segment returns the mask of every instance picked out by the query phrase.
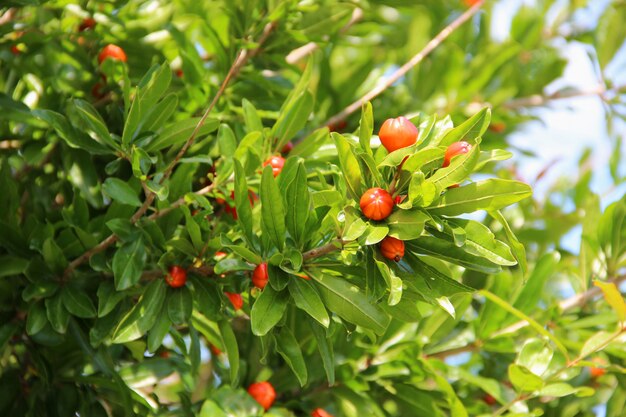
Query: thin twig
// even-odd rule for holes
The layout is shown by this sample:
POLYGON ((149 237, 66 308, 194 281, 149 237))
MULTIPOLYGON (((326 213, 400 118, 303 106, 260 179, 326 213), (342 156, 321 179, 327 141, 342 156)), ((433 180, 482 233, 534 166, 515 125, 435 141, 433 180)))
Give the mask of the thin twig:
MULTIPOLYGON (((238 74, 241 69, 251 57, 255 56, 260 50, 261 46, 265 42, 276 25, 276 22, 271 22, 266 25, 258 42, 258 47, 251 51, 243 50, 239 53, 236 59, 229 70, 218 91, 192 133, 172 162, 168 165, 159 183, 162 183, 169 178, 178 162, 193 143, 201 128, 219 99, 223 94, 231 79, 238 74)), ((73 272, 76 268, 96 254, 103 251, 116 242, 118 238, 115 234, 112 234, 97 245, 87 251, 70 263, 63 273, 63 280, 67 279, 73 272)), ((156 192, 151 192, 146 195, 144 203, 130 219, 131 224, 135 224, 147 211, 152 204, 156 196, 156 192)), ((183 204, 184 200, 181 202, 176 201, 177 207, 183 204)))
POLYGON ((308 251, 302 254, 304 262, 336 251, 342 250, 345 242, 340 239, 336 239, 329 243, 317 248, 308 251))
POLYGON ((374 99, 397 81, 426 57, 459 27, 477 13, 485 1, 481 0, 467 10, 435 36, 434 38, 427 43, 425 47, 397 70, 389 77, 375 87, 370 91, 337 114, 326 121, 323 126, 333 125, 337 123, 361 108, 362 104, 374 99))
POLYGON ((520 98, 509 101, 503 104, 502 108, 509 110, 525 107, 530 107, 541 106, 555 100, 575 98, 579 97, 598 96, 602 98, 608 93, 613 93, 618 94, 626 92, 626 86, 622 86, 608 89, 603 85, 599 85, 591 89, 580 91, 576 90, 564 92, 558 92, 548 95, 544 95, 538 94, 527 97, 520 98))

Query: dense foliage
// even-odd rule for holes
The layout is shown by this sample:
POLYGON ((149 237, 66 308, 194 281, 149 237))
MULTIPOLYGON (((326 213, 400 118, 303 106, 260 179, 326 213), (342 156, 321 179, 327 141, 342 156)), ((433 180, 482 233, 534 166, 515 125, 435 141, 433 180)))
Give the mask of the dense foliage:
MULTIPOLYGON (((542 0, 515 10, 506 40, 493 36, 493 2, 471 1, 186 1, 124 1, 8 0, 0 8, 0 413, 11 416, 337 416, 593 416, 592 407, 605 403, 608 417, 621 416, 626 405, 625 346, 626 305, 617 285, 626 278, 626 196, 611 204, 590 191, 589 153, 581 158, 579 175, 555 184, 544 201, 518 175, 517 149, 510 148, 506 137, 535 116, 526 107, 587 93, 565 89, 547 95, 543 90, 562 75, 566 62, 559 54, 558 43, 585 42, 604 83, 601 92, 611 136, 623 118, 624 91, 607 71, 626 37, 624 2, 593 6, 600 20, 586 27, 577 18, 589 11, 585 1, 557 2, 542 0), (578 253, 561 248, 562 239, 580 228, 582 237, 578 253), (410 71, 398 73, 414 57, 410 71)), ((616 188, 626 180, 620 139, 608 164, 616 188)))

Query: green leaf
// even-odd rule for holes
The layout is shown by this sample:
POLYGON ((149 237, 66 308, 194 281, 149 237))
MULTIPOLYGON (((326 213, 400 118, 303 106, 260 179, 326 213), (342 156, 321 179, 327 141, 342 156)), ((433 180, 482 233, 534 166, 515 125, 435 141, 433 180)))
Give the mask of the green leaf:
POLYGON ((116 290, 119 291, 126 289, 138 283, 144 268, 147 256, 142 239, 137 239, 123 244, 116 252, 113 257, 112 266, 116 290))
POLYGON ((294 146, 290 153, 291 156, 298 156, 304 158, 308 158, 314 154, 328 141, 329 137, 329 129, 325 127, 315 131, 303 140, 294 146))
POLYGON ((262 120, 257 111, 257 110, 251 102, 244 98, 242 101, 242 106, 244 118, 245 125, 248 132, 259 131, 263 131, 263 125, 262 120))
POLYGON ((308 237, 305 236, 305 232, 310 210, 310 197, 307 182, 307 173, 303 163, 300 161, 295 175, 289 184, 286 189, 286 226, 289 233, 300 248, 302 248, 308 237))
POLYGON ((398 304, 401 300, 403 291, 403 283, 401 278, 395 274, 394 270, 390 268, 386 263, 375 259, 375 262, 377 266, 379 271, 385 280, 386 281, 389 293, 387 304, 390 306, 394 306, 398 304))
POLYGON ((346 138, 340 134, 334 132, 330 135, 334 140, 341 169, 344 175, 344 178, 350 197, 358 201, 361 197, 362 193, 362 181, 360 167, 357 159, 353 152, 352 147, 346 138))
POLYGON ((248 186, 244 169, 239 160, 235 159, 234 161, 235 175, 235 204, 238 216, 237 222, 244 232, 249 242, 254 241, 252 212, 250 206, 248 186))
POLYGON ((439 142, 434 144, 442 146, 448 146, 453 143, 464 140, 471 142, 476 138, 481 137, 487 129, 491 120, 491 111, 487 106, 460 125, 447 132, 439 142))
POLYGON ((61 294, 57 294, 56 296, 49 298, 45 300, 46 312, 49 321, 55 331, 62 334, 65 334, 69 322, 70 316, 68 312, 64 306, 61 294))
POLYGON ((511 382, 518 392, 533 392, 542 389, 544 385, 543 380, 525 367, 515 364, 510 364, 508 368, 508 375, 511 382))
POLYGON ((306 312, 323 326, 327 328, 329 327, 330 321, 327 311, 318 293, 310 282, 306 280, 298 278, 291 278, 288 285, 289 287, 289 291, 295 302, 296 306, 306 312))
POLYGON ((494 235, 488 227, 477 221, 460 219, 456 219, 450 222, 451 225, 455 225, 462 228, 465 233, 465 240, 464 245, 467 252, 479 256, 483 257, 488 260, 499 265, 511 266, 517 263, 511 252, 511 249, 504 243, 496 239, 494 235))
POLYGON ((540 257, 535 266, 526 283, 517 297, 514 303, 514 307, 527 314, 532 314, 535 310, 538 302, 544 292, 544 288, 549 279, 555 275, 561 257, 558 251, 549 252, 540 257))
POLYGON ((461 214, 474 212, 478 210, 486 210, 491 211, 500 209, 515 203, 532 195, 532 191, 529 185, 516 181, 500 179, 487 179, 456 188, 448 189, 438 201, 436 204, 426 208, 431 214, 451 216, 457 216, 461 214))
POLYGON ((454 158, 448 167, 439 168, 426 182, 433 183, 438 190, 443 190, 450 186, 458 184, 465 180, 474 169, 478 160, 480 152, 478 143, 472 147, 469 153, 454 158))
POLYGON ((308 320, 309 325, 317 342, 318 350, 320 353, 329 385, 332 386, 335 384, 335 366, 333 346, 332 342, 327 336, 323 328, 318 325, 317 323, 312 320, 308 320))
POLYGON ((281 252, 284 246, 286 229, 285 228, 285 212, 283 204, 283 199, 272 172, 272 169, 268 164, 263 171, 261 182, 260 197, 262 206, 261 209, 263 231, 271 240, 281 252))
POLYGON ((220 294, 215 284, 206 280, 206 278, 193 276, 189 278, 193 285, 194 290, 193 294, 196 310, 203 314, 206 318, 214 319, 220 316, 219 314, 221 303, 220 298, 220 294))
POLYGON ((116 141, 112 138, 104 121, 94 107, 86 101, 81 99, 75 99, 71 101, 78 116, 82 121, 84 125, 83 127, 90 136, 99 143, 112 149, 119 149, 119 146, 116 141))
POLYGON ((166 293, 166 285, 164 280, 160 279, 154 281, 147 286, 137 303, 121 320, 113 334, 112 343, 126 343, 138 339, 151 329, 157 320, 165 299, 166 293))
POLYGON ((457 264, 466 268, 487 273, 497 273, 501 271, 501 267, 489 260, 469 253, 463 248, 458 247, 452 242, 434 237, 427 236, 423 236, 418 239, 410 241, 405 243, 408 250, 416 253, 428 255, 445 260, 454 264, 457 264))
POLYGON ((619 49, 623 46, 623 42, 626 36, 626 29, 623 24, 626 19, 626 8, 618 2, 609 5, 600 19, 597 27, 595 44, 600 67, 604 69, 613 59, 619 49))
POLYGON ((107 315, 118 305, 120 301, 126 297, 126 294, 123 292, 116 291, 113 283, 109 282, 102 282, 99 287, 97 292, 98 300, 98 310, 97 314, 99 318, 107 315))
POLYGON ((366 152, 367 154, 372 155, 372 151, 370 145, 370 141, 373 134, 373 115, 372 104, 368 101, 362 105, 361 115, 359 127, 359 142, 362 150, 366 152))
POLYGON ((545 340, 535 339, 529 339, 523 345, 516 362, 519 365, 524 367, 534 374, 540 376, 547 370, 553 357, 553 350, 545 340))
POLYGON ((156 352, 162 344, 165 337, 169 331, 172 324, 169 318, 167 310, 167 306, 163 306, 154 325, 149 331, 147 342, 147 348, 149 352, 156 352))
POLYGON ((115 150, 96 141, 82 132, 77 131, 67 119, 62 114, 46 109, 35 109, 32 112, 35 117, 48 123, 56 132, 71 148, 82 149, 90 153, 98 155, 113 154, 115 150))
POLYGON ((308 377, 307 368, 298 342, 292 332, 288 327, 282 327, 276 338, 276 350, 283 358, 287 364, 292 370, 298 379, 298 380, 302 388, 306 384, 308 377))
POLYGON ((390 320, 389 316, 383 312, 380 308, 371 302, 369 298, 365 296, 360 288, 344 279, 325 274, 318 270, 308 270, 309 274, 319 285, 319 289, 327 307, 341 317, 349 322, 363 327, 372 330, 377 334, 382 334, 386 329, 389 324, 390 320))
POLYGON ((102 188, 104 193, 113 199, 123 204, 130 205, 134 207, 140 207, 142 204, 135 190, 127 183, 118 178, 114 178, 110 177, 105 180, 102 188))
POLYGON ((254 303, 250 312, 252 333, 258 336, 264 336, 281 320, 286 310, 289 298, 286 291, 277 292, 270 286, 266 286, 258 298, 254 303))
POLYGON ((211 400, 206 400, 203 404, 197 417, 230 417, 225 411, 220 408, 218 404, 211 400))
POLYGON ((488 214, 500 223, 507 238, 509 246, 515 259, 520 267, 523 276, 525 276, 528 270, 527 262, 526 257, 526 251, 524 246, 518 239, 513 232, 505 217, 504 217, 500 211, 496 210, 497 211, 489 211, 488 214))
POLYGON ((585 358, 604 349, 612 342, 616 339, 619 333, 603 331, 599 331, 591 336, 588 340, 586 340, 581 350, 579 357, 581 358, 585 358))
POLYGON ((240 366, 238 345, 235 335, 229 322, 225 320, 220 320, 218 324, 223 343, 230 365, 230 384, 233 386, 237 386, 239 381, 239 368, 240 366))
POLYGON ((28 260, 11 255, 0 255, 0 265, 2 265, 2 269, 0 269, 0 278, 9 276, 18 275, 22 274, 25 271, 29 261, 28 260))
POLYGON ((389 227, 389 236, 402 240, 411 240, 420 237, 424 229, 425 222, 431 218, 422 209, 400 210, 396 209, 386 220, 387 224, 389 227))
POLYGON ((569 396, 574 394, 578 397, 590 396, 594 394, 594 389, 590 387, 574 387, 566 383, 559 382, 546 385, 537 393, 541 396, 554 397, 564 397, 569 396))
POLYGON ((72 314, 81 318, 92 318, 96 316, 96 310, 92 301, 85 292, 70 285, 67 285, 62 289, 61 294, 65 308, 72 314))
POLYGON ((168 316, 174 325, 179 325, 185 323, 188 321, 191 315, 193 307, 193 302, 190 290, 186 286, 169 291, 167 299, 167 308, 168 316))
POLYGON ((313 109, 314 100, 312 95, 308 91, 304 91, 286 108, 282 110, 272 130, 272 137, 276 138, 276 144, 274 148, 279 150, 303 128, 307 120, 313 109))
POLYGON ((44 328, 49 321, 48 320, 45 306, 43 301, 38 301, 30 305, 27 315, 26 326, 26 333, 31 336, 36 334, 44 328))
MULTIPOLYGON (((177 121, 166 126, 153 141, 143 146, 144 149, 148 152, 155 152, 168 147, 183 144, 190 138, 201 118, 191 118, 181 121, 177 121)), ((215 119, 207 119, 202 127, 198 131, 196 138, 197 139, 214 131, 219 127, 219 120, 215 119)))

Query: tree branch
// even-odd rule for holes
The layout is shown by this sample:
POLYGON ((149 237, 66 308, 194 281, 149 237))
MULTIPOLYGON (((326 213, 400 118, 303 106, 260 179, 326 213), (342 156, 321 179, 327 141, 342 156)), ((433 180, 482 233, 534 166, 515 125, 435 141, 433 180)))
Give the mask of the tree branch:
MULTIPOLYGON (((262 45, 267 39, 272 31, 276 27, 276 22, 271 22, 266 25, 258 42, 258 47, 251 51, 243 49, 239 53, 236 59, 230 68, 218 91, 206 110, 189 138, 175 157, 165 170, 163 176, 159 182, 161 184, 170 177, 175 167, 186 152, 193 143, 198 133, 216 104, 223 94, 231 79, 238 74, 241 69, 251 57, 255 56, 259 52, 262 45)), ((67 279, 73 272, 76 268, 96 254, 103 251, 117 241, 117 236, 113 233, 97 245, 87 251, 70 263, 63 273, 63 280, 67 279)), ((147 194, 143 204, 130 219, 131 224, 135 224, 147 211, 152 204, 156 196, 156 192, 151 192, 147 194)), ((179 199, 176 203, 176 208, 184 203, 184 199, 181 203, 179 199)), ((157 218, 165 214, 161 214, 153 218, 157 218)))
POLYGON ((589 90, 576 91, 558 92, 548 95, 544 95, 538 94, 527 97, 520 98, 512 100, 503 104, 502 108, 509 110, 525 107, 532 107, 544 105, 551 101, 572 98, 594 96, 599 96, 604 99, 604 96, 609 93, 620 94, 626 92, 626 85, 608 89, 603 85, 599 85, 589 90))
POLYGON ((317 248, 312 249, 304 253, 303 254, 303 261, 307 261, 337 251, 342 250, 345 243, 342 239, 336 239, 327 244, 317 248))
POLYGON ((479 11, 485 0, 480 0, 473 6, 467 10, 435 36, 434 38, 427 43, 425 47, 397 70, 389 77, 375 87, 370 91, 337 114, 326 121, 323 126, 333 125, 360 109, 363 104, 373 99, 382 93, 418 64, 446 39, 457 29, 479 11))

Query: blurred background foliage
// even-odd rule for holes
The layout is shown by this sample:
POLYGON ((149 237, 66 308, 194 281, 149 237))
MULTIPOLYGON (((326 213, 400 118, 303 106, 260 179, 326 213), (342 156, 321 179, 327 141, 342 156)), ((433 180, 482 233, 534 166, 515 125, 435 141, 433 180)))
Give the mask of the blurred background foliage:
MULTIPOLYGON (((240 141, 248 131, 246 100, 255 107, 264 128, 273 127, 308 63, 312 72, 308 87, 315 100, 311 113, 294 142, 306 141, 333 116, 386 79, 475 1, 244 1, 137 0, 133 1, 3 0, 0 13, 0 260, 0 414, 9 416, 194 415, 247 417, 264 413, 240 386, 269 377, 279 394, 277 404, 265 416, 309 415, 312 408, 323 407, 336 416, 457 416, 472 415, 621 417, 626 406, 625 341, 622 332, 626 310, 621 294, 610 286, 601 297, 591 280, 622 282, 626 277, 626 198, 620 194, 626 179, 624 148, 626 3, 622 1, 490 1, 419 64, 372 101, 375 133, 383 120, 400 115, 450 115, 455 126, 488 105, 493 119, 480 145, 484 149, 511 149, 514 159, 485 166, 482 171, 507 179, 525 179, 535 186, 550 178, 544 192, 502 212, 525 248, 528 266, 491 274, 438 265, 479 292, 450 296, 454 316, 435 306, 419 302, 419 320, 393 321, 382 336, 373 340, 367 334, 334 322, 327 337, 334 352, 335 382, 331 387, 317 353, 315 329, 292 324, 309 372, 308 383, 302 388, 282 355, 266 354, 265 341, 250 334, 246 312, 235 312, 221 296, 212 314, 222 314, 233 327, 195 317, 194 327, 173 329, 155 354, 145 354, 146 342, 102 343, 110 325, 71 310, 64 328, 53 328, 48 296, 58 290, 59 282, 39 277, 60 276, 69 263, 108 235, 107 220, 132 217, 137 207, 110 202, 104 184, 106 177, 128 178, 136 191, 141 187, 125 160, 132 150, 105 151, 104 145, 87 148, 62 137, 65 130, 40 111, 51 110, 66 117, 71 128, 86 130, 76 98, 91 104, 112 136, 121 138, 132 89, 154 65, 166 62, 171 72, 171 126, 179 126, 183 142, 219 88, 241 48, 256 52, 235 76, 211 115, 214 120, 227 124, 240 141), (577 170, 550 177, 551 161, 531 177, 520 157, 541 159, 544 142, 523 136, 526 125, 551 114, 535 110, 584 96, 601 102, 606 124, 576 161, 577 170), (587 89, 559 84, 569 60, 563 51, 571 44, 583 49, 597 81, 587 89), (100 67, 96 55, 109 42, 121 46, 129 57, 126 65, 108 60, 100 67), (224 346, 234 339, 239 343, 237 369, 234 373, 233 352, 211 354, 210 345, 224 346), (606 196, 591 188, 595 175, 607 166, 610 174, 602 183, 606 196), (607 160, 592 159, 600 146, 612 149, 607 160), (262 45, 256 44, 270 26, 271 31, 262 45), (80 29, 90 17, 94 26, 80 29)), ((153 183, 151 190, 165 193, 160 208, 212 182, 211 164, 223 157, 213 125, 191 148, 164 191, 153 183)), ((102 297, 98 279, 111 270, 112 252, 95 255, 73 283, 90 297, 86 309, 102 297)), ((209 219, 199 223, 203 233, 211 232, 208 253, 222 249, 218 236, 233 224, 220 220, 223 210, 213 200, 228 197, 225 187, 198 204, 209 219)), ((158 273, 172 262, 193 262, 178 249, 161 255, 131 252, 158 273)), ((307 157, 307 169, 322 169, 336 152, 327 134, 307 157)), ((164 147, 141 162, 162 171, 178 150, 164 147)), ((160 220, 159 227, 167 237, 190 216, 183 210, 160 220)), ((328 128, 351 133, 359 127, 358 112, 328 128)), ((498 218, 477 215, 501 239, 509 233, 498 218)), ((568 137, 558 137, 558 147, 573 146, 568 137)), ((124 244, 138 238, 132 232, 121 239, 124 244)), ((120 233, 129 225, 121 222, 113 232, 120 233)), ((156 239, 154 229, 143 240, 156 239)), ((236 282, 230 290, 246 289, 236 282)))

